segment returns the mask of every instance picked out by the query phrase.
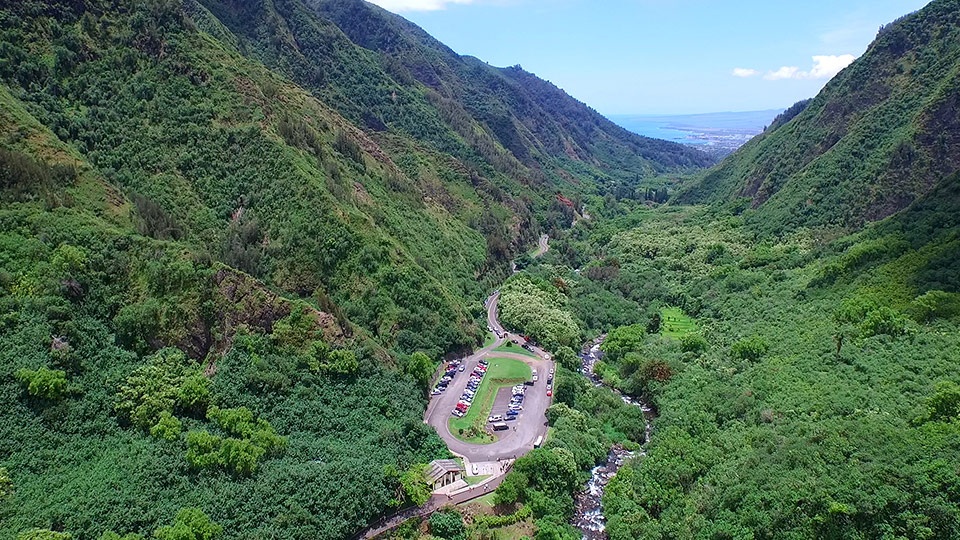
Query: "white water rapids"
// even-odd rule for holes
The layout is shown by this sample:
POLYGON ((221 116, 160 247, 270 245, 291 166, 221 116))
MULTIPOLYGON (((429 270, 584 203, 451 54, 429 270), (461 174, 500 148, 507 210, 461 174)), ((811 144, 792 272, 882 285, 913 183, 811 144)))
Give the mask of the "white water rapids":
MULTIPOLYGON (((571 523, 583 533, 583 540, 603 540, 607 538, 605 531, 606 520, 603 514, 602 499, 606 487, 623 464, 635 454, 618 444, 611 448, 604 463, 591 470, 591 477, 585 489, 575 497, 575 513, 571 523)), ((597 386, 604 385, 593 372, 594 363, 603 355, 599 348, 605 336, 601 336, 595 342, 587 344, 580 356, 582 362, 581 373, 597 386)), ((645 442, 650 440, 652 428, 651 420, 654 411, 644 403, 623 395, 612 389, 619 394, 625 403, 639 407, 643 410, 646 421, 645 432, 645 442)))

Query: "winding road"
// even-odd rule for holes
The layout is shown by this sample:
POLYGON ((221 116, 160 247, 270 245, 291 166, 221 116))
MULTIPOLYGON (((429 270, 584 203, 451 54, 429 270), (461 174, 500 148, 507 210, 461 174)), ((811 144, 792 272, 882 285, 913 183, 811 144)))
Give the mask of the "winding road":
POLYGON ((538 247, 536 251, 532 255, 533 258, 537 258, 541 256, 546 253, 549 249, 549 236, 546 234, 542 234, 539 239, 538 243, 538 247))
MULTIPOLYGON (((385 517, 353 538, 374 539, 413 517, 425 517, 446 505, 463 503, 494 491, 512 467, 513 460, 531 451, 538 436, 546 436, 547 426, 545 412, 552 402, 552 398, 546 395, 546 377, 555 366, 549 353, 535 346, 530 347, 536 358, 522 354, 493 351, 509 341, 523 342, 523 337, 506 331, 498 320, 499 290, 486 299, 488 325, 497 337, 493 343, 462 359, 464 370, 451 383, 446 392, 432 398, 425 412, 425 422, 434 427, 451 452, 471 463, 487 463, 504 461, 505 468, 498 470, 494 469, 492 475, 481 483, 448 495, 434 493, 425 505, 407 509, 397 514, 385 517), (494 433, 498 440, 489 444, 469 444, 458 439, 449 431, 451 412, 467 384, 469 375, 482 359, 495 357, 519 360, 537 370, 541 380, 526 391, 523 410, 516 421, 510 422, 511 430, 494 433)), ((531 256, 540 257, 549 249, 548 236, 544 234, 540 237, 537 251, 531 256)))
POLYGON ((497 318, 499 292, 495 292, 486 302, 488 323, 499 337, 491 344, 462 360, 466 370, 453 380, 446 391, 432 399, 425 413, 425 421, 433 426, 452 452, 472 462, 487 462, 519 457, 532 449, 537 436, 545 436, 547 427, 545 413, 553 399, 546 395, 546 376, 554 366, 549 354, 536 347, 531 347, 537 358, 522 354, 493 351, 514 338, 522 343, 523 337, 505 331, 497 318), (518 360, 527 364, 541 375, 541 380, 532 387, 528 387, 523 405, 524 409, 516 421, 509 423, 511 430, 495 433, 499 440, 490 444, 472 444, 461 441, 450 432, 448 421, 451 417, 451 413, 469 380, 468 374, 475 368, 481 359, 494 357, 518 360))

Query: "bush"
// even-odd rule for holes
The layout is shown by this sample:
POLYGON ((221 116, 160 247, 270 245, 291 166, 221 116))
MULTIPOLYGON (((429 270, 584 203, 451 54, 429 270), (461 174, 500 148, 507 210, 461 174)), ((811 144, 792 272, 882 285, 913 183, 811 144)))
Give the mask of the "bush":
POLYGON ((176 409, 193 412, 201 412, 205 410, 210 398, 209 380, 203 376, 201 367, 189 359, 178 349, 164 349, 151 356, 147 364, 137 369, 128 377, 118 393, 115 408, 122 418, 147 431, 157 425, 164 413, 172 414, 176 409))
POLYGON ((913 301, 908 309, 910 316, 918 322, 925 323, 937 319, 948 319, 957 316, 960 312, 960 294, 946 292, 938 290, 933 290, 919 296, 913 301))
POLYGON ((42 367, 37 370, 22 369, 17 372, 16 377, 25 387, 27 391, 31 396, 47 400, 54 401, 62 399, 67 391, 67 386, 66 372, 59 370, 51 370, 45 367, 42 367))
POLYGON ((703 336, 695 333, 683 335, 680 339, 681 350, 684 352, 699 354, 704 353, 709 348, 709 344, 703 336))
POLYGON ((882 335, 887 335, 893 337, 898 337, 908 333, 907 319, 892 309, 885 307, 881 307, 870 312, 862 322, 859 327, 861 332, 864 337, 870 337, 882 335))
POLYGON ((201 509, 188 507, 180 510, 175 519, 173 525, 160 527, 155 531, 154 535, 157 540, 214 540, 222 536, 223 527, 212 521, 201 509))
POLYGON ((769 351, 769 345, 761 336, 753 336, 734 343, 731 348, 731 352, 734 358, 756 362, 769 351))
POLYGON ((461 515, 457 512, 453 510, 447 510, 434 513, 429 519, 429 524, 431 535, 447 540, 466 540, 466 529, 461 515))

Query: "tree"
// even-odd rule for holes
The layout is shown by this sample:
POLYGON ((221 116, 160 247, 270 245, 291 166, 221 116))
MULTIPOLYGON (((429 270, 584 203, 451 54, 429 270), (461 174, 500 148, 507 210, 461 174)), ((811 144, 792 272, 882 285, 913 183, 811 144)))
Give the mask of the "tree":
POLYGON ((461 515, 457 512, 453 510, 435 512, 429 520, 430 531, 431 535, 447 540, 464 540, 466 537, 466 529, 461 515))
POLYGON ((892 309, 884 306, 882 306, 866 314, 866 318, 861 322, 859 326, 861 333, 864 337, 870 337, 882 335, 887 335, 893 337, 897 337, 908 334, 907 319, 892 309))
POLYGON ((681 351, 690 353, 701 354, 707 350, 709 346, 709 344, 703 336, 697 333, 689 333, 680 337, 681 351))
POLYGON ((960 385, 952 381, 942 381, 936 384, 934 395, 927 400, 927 409, 926 420, 943 421, 949 421, 957 419, 960 415, 960 385))
POLYGON ((427 464, 415 464, 399 476, 399 481, 405 497, 416 506, 421 506, 429 500, 431 493, 425 480, 424 475, 427 468, 427 464))
POLYGON ((560 346, 554 354, 554 360, 562 367, 571 371, 578 371, 580 367, 580 362, 579 358, 573 350, 572 348, 565 346, 560 346))
POLYGON ((27 392, 32 396, 42 399, 53 401, 61 399, 65 394, 67 390, 66 372, 59 370, 52 370, 45 367, 42 367, 36 370, 22 369, 17 372, 16 377, 26 388, 27 392))
POLYGON ((329 362, 326 366, 326 371, 331 374, 339 376, 352 376, 359 370, 359 364, 356 355, 352 350, 344 349, 335 349, 328 354, 329 362))
POLYGON ((191 360, 182 352, 176 349, 169 348, 159 351, 150 357, 147 364, 137 369, 128 377, 118 393, 115 409, 121 416, 142 429, 149 430, 159 422, 164 412, 172 413, 176 408, 199 413, 205 410, 210 397, 209 383, 202 373, 202 368, 191 360))
POLYGON ((529 482, 527 477, 524 473, 513 470, 506 477, 496 489, 494 493, 494 503, 497 505, 508 505, 523 501, 525 498, 525 492, 529 482))
POLYGON ((129 533, 122 535, 112 531, 106 531, 101 535, 99 540, 144 540, 143 536, 139 534, 133 533, 129 533))
POLYGON ((182 431, 182 422, 174 416, 168 411, 163 411, 157 423, 150 428, 150 434, 155 437, 167 440, 176 440, 182 431))
POLYGON ((657 310, 651 317, 646 329, 648 334, 656 334, 660 332, 662 321, 661 313, 657 310))
POLYGON ((223 527, 214 523, 201 509, 190 507, 180 509, 172 525, 159 527, 154 533, 154 537, 158 540, 213 540, 220 537, 223 532, 223 527))
POLYGON ((429 386, 430 380, 435 370, 435 363, 431 360, 429 356, 422 352, 416 352, 409 356, 405 365, 405 371, 409 374, 425 389, 429 386))
POLYGON ((915 299, 911 304, 909 311, 912 317, 917 321, 923 323, 929 322, 938 318, 950 318, 960 314, 960 294, 946 292, 938 290, 931 290, 915 299))
POLYGON ((769 351, 769 346, 763 338, 759 336, 753 336, 740 340, 733 344, 731 348, 731 352, 734 358, 756 362, 769 351))
POLYGON ((571 452, 564 448, 553 448, 547 449, 542 448, 534 450, 522 458, 517 460, 514 467, 515 470, 526 475, 529 480, 529 487, 541 491, 554 495, 575 493, 579 486, 579 473, 575 458, 571 452))
POLYGON ((609 333, 601 348, 604 352, 608 361, 616 363, 629 352, 639 352, 642 348, 646 333, 645 327, 641 325, 631 325, 617 328, 609 333))

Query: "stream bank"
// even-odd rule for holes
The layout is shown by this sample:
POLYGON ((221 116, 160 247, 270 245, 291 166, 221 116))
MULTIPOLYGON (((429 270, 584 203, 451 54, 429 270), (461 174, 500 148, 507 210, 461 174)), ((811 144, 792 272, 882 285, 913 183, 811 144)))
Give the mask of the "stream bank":
MULTIPOLYGON (((606 486, 625 462, 638 453, 626 449, 618 443, 611 448, 604 463, 597 466, 591 471, 591 477, 585 489, 576 495, 575 502, 575 512, 571 523, 581 531, 583 540, 603 540, 607 538, 605 531, 606 520, 603 514, 602 499, 606 486)), ((594 364, 603 356, 600 347, 606 335, 602 335, 595 340, 584 345, 580 355, 581 363, 581 373, 596 386, 606 386, 593 371, 594 364)), ((652 433, 652 422, 655 416, 654 409, 644 402, 624 395, 615 389, 610 389, 620 396, 624 403, 640 407, 645 416, 645 435, 644 446, 650 440, 652 433)), ((644 455, 644 450, 640 449, 639 454, 644 455)))

